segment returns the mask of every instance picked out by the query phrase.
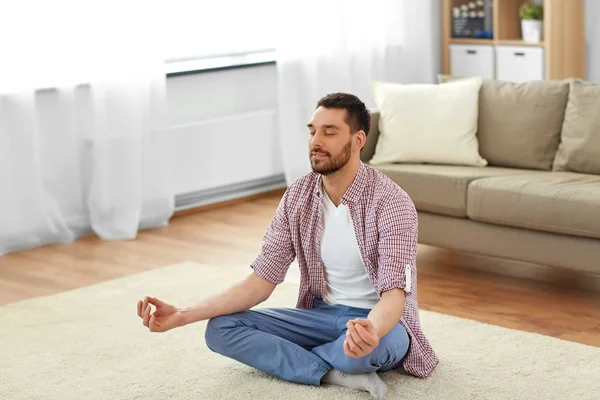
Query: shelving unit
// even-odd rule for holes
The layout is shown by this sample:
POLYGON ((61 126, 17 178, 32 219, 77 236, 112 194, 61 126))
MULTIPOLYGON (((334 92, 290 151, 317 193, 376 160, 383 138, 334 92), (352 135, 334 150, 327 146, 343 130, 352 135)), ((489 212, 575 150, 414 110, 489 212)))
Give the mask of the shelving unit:
POLYGON ((442 50, 443 70, 444 74, 457 75, 453 72, 452 61, 466 66, 453 68, 463 72, 467 71, 476 75, 477 65, 483 65, 482 76, 491 73, 487 78, 512 77, 511 73, 504 73, 505 69, 530 71, 523 75, 521 80, 538 79, 558 80, 572 77, 585 78, 585 52, 584 7, 583 0, 544 0, 543 40, 538 43, 529 43, 521 40, 521 22, 519 16, 519 7, 528 0, 493 0, 493 39, 452 38, 452 9, 466 3, 468 0, 442 0, 442 50), (472 58, 458 61, 450 55, 464 52, 469 52, 472 58), (507 57, 507 50, 514 52, 514 61, 507 57), (488 46, 492 48, 491 54, 488 48, 483 46, 488 46))

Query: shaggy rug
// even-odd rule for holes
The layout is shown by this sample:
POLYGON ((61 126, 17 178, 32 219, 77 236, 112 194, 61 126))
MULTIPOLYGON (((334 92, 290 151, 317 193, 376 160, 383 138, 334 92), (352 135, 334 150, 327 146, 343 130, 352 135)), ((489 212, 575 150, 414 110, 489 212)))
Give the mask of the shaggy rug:
MULTIPOLYGON (((228 287, 249 273, 249 268, 222 268, 189 262, 150 271, 51 296, 14 303, 0 308, 0 399, 282 399, 370 399, 367 393, 334 386, 311 387, 282 381, 214 353, 207 348, 203 339, 205 321, 161 334, 147 332, 136 313, 136 301, 146 295, 155 296, 178 306, 189 306, 228 287)), ((513 330, 421 310, 423 328, 442 361, 430 378, 419 379, 394 371, 381 374, 389 389, 387 399, 600 399, 600 349, 530 333, 513 330)), ((298 290, 297 283, 287 282, 278 287, 268 302, 260 306, 294 307, 298 290)))

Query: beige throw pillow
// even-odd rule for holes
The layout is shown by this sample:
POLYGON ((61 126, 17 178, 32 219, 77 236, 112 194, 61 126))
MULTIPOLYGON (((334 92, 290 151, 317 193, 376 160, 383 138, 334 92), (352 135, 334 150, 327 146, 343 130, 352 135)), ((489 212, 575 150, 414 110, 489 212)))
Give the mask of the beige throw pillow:
POLYGON ((479 91, 481 84, 481 78, 472 78, 443 85, 429 84, 403 84, 380 82, 374 82, 372 86, 374 99, 380 115, 379 127, 380 133, 374 155, 370 162, 374 165, 389 163, 422 163, 484 166, 488 163, 479 155, 476 134, 477 127, 479 91))
POLYGON ((563 124, 561 139, 554 162, 553 170, 560 171, 571 171, 592 174, 600 174, 600 85, 573 79, 570 84, 570 91, 563 124))
MULTIPOLYGON (((477 135, 480 153, 491 165, 518 168, 551 170, 559 142, 569 90, 569 81, 534 81, 518 83, 490 80, 485 79, 482 84, 479 107, 478 130, 477 135)), ((457 81, 465 78, 438 75, 438 79, 440 83, 457 81)))

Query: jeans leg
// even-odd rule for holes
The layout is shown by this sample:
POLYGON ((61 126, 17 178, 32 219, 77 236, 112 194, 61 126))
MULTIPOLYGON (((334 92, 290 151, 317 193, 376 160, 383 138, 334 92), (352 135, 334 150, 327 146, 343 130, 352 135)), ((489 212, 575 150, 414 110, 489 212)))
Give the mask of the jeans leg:
POLYGON ((283 308, 279 309, 261 309, 217 317, 208 322, 205 335, 207 346, 213 351, 260 370, 278 378, 303 384, 320 385, 321 377, 332 367, 319 357, 306 349, 334 340, 337 336, 336 317, 313 310, 290 309, 283 308))
POLYGON ((347 373, 367 373, 377 371, 385 371, 397 368, 401 366, 402 361, 408 350, 409 342, 409 337, 404 327, 398 323, 388 334, 381 339, 379 345, 369 354, 360 358, 355 358, 349 357, 344 353, 343 344, 346 337, 346 331, 335 341, 313 348, 312 352, 324 360, 337 370, 347 373))

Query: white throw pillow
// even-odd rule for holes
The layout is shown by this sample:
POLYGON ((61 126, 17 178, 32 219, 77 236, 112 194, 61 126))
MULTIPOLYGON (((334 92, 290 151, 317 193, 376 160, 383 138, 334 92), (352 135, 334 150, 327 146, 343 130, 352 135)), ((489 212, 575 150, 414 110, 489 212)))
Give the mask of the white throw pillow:
POLYGON ((480 156, 477 135, 479 92, 482 82, 482 78, 470 78, 442 84, 402 84, 382 82, 373 82, 372 87, 374 99, 380 115, 379 127, 380 133, 374 155, 369 164, 375 165, 389 163, 421 163, 487 166, 487 161, 480 156))

